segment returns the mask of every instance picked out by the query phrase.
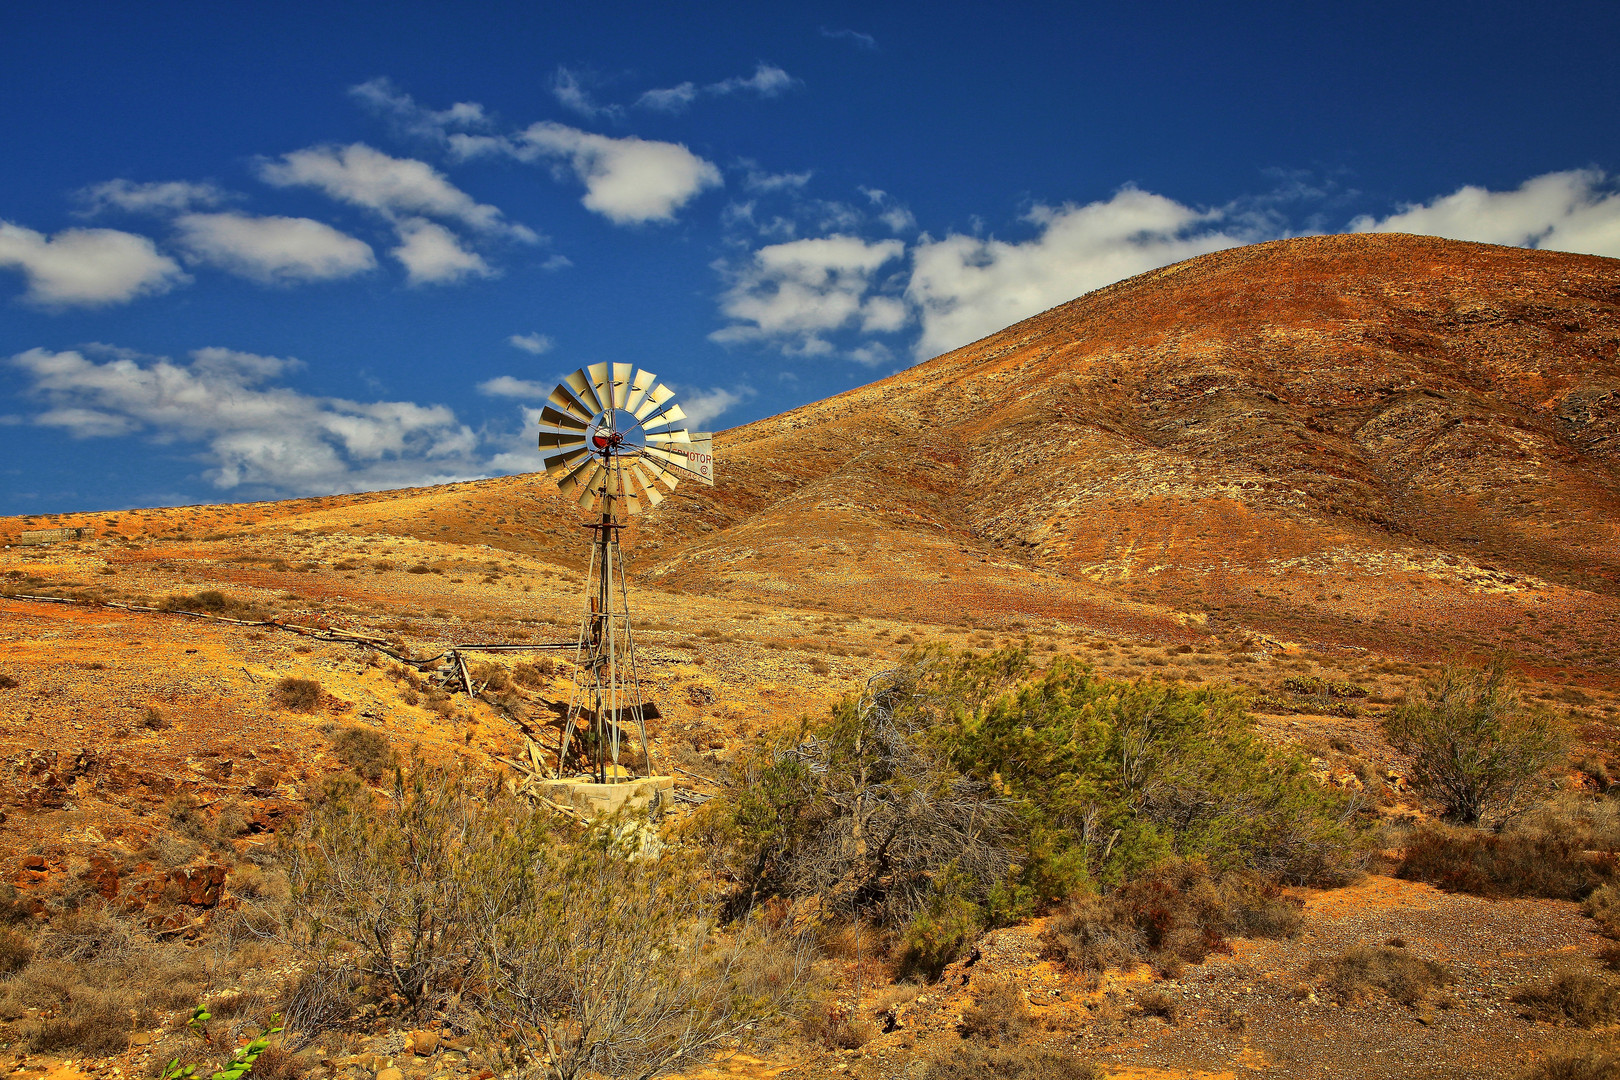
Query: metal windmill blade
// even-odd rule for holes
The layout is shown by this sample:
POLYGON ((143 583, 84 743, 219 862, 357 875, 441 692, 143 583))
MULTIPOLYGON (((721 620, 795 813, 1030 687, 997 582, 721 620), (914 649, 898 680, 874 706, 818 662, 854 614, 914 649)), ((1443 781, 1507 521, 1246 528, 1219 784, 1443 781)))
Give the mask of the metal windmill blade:
POLYGON ((691 470, 688 456, 680 449, 693 441, 684 424, 687 419, 672 390, 657 381, 657 376, 631 364, 603 362, 575 371, 553 390, 540 416, 539 444, 547 474, 557 480, 561 492, 588 511, 612 508, 635 516, 656 505, 688 474, 710 484, 713 480, 691 470))

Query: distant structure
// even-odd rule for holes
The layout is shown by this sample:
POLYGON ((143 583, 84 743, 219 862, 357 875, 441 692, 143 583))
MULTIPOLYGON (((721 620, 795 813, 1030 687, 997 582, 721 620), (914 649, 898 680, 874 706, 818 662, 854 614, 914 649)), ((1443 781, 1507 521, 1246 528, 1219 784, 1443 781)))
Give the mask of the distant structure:
POLYGON ((57 542, 92 538, 95 534, 93 529, 86 527, 61 528, 23 531, 17 541, 18 545, 39 545, 57 542))
POLYGON ((643 700, 619 537, 627 518, 657 506, 683 478, 714 485, 712 434, 690 432, 680 423, 687 418, 669 389, 632 364, 600 364, 576 371, 555 388, 541 414, 539 442, 548 475, 558 479, 559 490, 595 517, 584 524, 593 535, 587 582, 588 596, 577 643, 574 690, 558 747, 556 778, 562 780, 572 752, 582 759, 596 784, 616 784, 636 780, 620 763, 621 745, 632 733, 638 734, 644 766, 650 776, 652 765, 645 720, 657 717, 656 706, 643 700))

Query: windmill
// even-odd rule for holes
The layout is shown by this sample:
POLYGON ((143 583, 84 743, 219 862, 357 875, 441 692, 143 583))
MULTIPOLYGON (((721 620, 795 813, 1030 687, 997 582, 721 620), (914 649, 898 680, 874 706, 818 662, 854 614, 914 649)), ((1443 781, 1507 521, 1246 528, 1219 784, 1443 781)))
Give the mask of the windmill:
POLYGON ((547 474, 558 480, 559 491, 593 516, 585 525, 593 534, 587 581, 588 597, 576 648, 575 685, 558 747, 556 774, 561 779, 577 729, 584 728, 582 751, 598 784, 630 779, 619 763, 622 742, 632 730, 639 738, 643 761, 651 767, 645 720, 657 717, 656 707, 642 698, 619 536, 626 519, 656 507, 683 478, 713 485, 712 435, 687 431, 684 411, 656 376, 631 364, 598 363, 569 375, 554 389, 541 413, 539 443, 547 474))

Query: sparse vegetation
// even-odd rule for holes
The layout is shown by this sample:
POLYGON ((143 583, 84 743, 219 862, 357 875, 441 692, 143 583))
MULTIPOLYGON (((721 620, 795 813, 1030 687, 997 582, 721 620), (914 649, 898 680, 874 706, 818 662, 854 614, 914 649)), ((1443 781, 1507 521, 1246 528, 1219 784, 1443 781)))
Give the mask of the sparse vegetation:
POLYGON ((964 1036, 999 1042, 1005 1039, 1016 1039, 1031 1023, 1028 1007, 1021 991, 1010 983, 986 978, 979 985, 973 1004, 963 1009, 960 1030, 964 1036))
POLYGON ((262 612, 254 605, 229 596, 217 590, 204 590, 194 594, 169 594, 157 606, 159 610, 167 612, 189 612, 242 620, 256 620, 262 618, 262 612))
POLYGON ((1409 757, 1414 781, 1421 792, 1437 801, 1447 819, 1463 825, 1506 820, 1523 809, 1547 769, 1564 755, 1565 736, 1556 719, 1544 711, 1525 705, 1514 687, 1504 659, 1499 657, 1481 670, 1452 665, 1423 684, 1421 699, 1404 701, 1385 718, 1383 729, 1391 744, 1409 757))

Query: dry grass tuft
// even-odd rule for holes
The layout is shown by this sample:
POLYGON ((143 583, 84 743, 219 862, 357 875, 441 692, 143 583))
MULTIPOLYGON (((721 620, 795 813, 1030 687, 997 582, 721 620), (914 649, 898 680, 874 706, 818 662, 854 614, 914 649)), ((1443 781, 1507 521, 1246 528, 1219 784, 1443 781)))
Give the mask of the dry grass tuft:
POLYGON ((1414 956, 1403 948, 1386 946, 1354 946, 1333 959, 1314 963, 1310 971, 1321 980, 1322 989, 1344 1005, 1364 1001, 1380 990, 1402 1005, 1413 1006, 1424 1000, 1428 994, 1451 980, 1449 969, 1444 964, 1414 956))
POLYGON ((1545 981, 1520 990, 1514 996, 1514 1001, 1524 1006, 1526 1018, 1557 1023, 1565 1022, 1587 1028, 1610 1022, 1620 1016, 1620 988, 1606 980, 1584 972, 1570 970, 1562 972, 1545 981))
POLYGON ((1015 1049, 983 1048, 971 1045, 966 1047, 950 1049, 928 1061, 921 1075, 924 1080, 1102 1080, 1104 1073, 1095 1066, 1071 1055, 1048 1049, 1019 1048, 1015 1049))
POLYGON ((283 707, 296 712, 312 712, 318 704, 322 690, 320 683, 316 680, 286 675, 275 684, 271 695, 274 702, 283 707))
POLYGON ((959 1027, 963 1036, 998 1042, 1003 1039, 1014 1039, 1030 1025, 1030 1013, 1023 994, 1017 987, 999 980, 986 979, 981 984, 973 1004, 964 1009, 959 1027))

